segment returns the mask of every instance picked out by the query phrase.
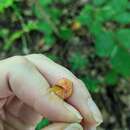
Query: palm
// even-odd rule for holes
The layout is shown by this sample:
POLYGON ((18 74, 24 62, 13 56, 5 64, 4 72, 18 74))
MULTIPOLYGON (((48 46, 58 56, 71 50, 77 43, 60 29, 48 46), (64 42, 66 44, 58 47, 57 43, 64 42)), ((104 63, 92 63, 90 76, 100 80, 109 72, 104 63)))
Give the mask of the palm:
POLYGON ((2 124, 3 124, 4 128, 4 130, 16 130, 14 129, 21 130, 34 130, 35 126, 37 123, 42 117, 35 111, 30 107, 25 104, 21 101, 15 96, 13 96, 6 99, 5 104, 2 109, 2 115, 4 116, 4 120, 2 124))

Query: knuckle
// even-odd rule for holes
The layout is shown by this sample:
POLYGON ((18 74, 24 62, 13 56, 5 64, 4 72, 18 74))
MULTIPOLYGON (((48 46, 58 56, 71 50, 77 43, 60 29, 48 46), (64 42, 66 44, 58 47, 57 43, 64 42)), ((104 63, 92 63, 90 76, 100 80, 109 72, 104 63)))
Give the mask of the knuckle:
POLYGON ((13 64, 12 64, 14 67, 15 69, 15 67, 21 69, 26 69, 33 70, 35 67, 34 66, 26 57, 22 56, 13 56, 12 58, 13 64))
POLYGON ((23 64, 24 66, 24 64, 28 64, 28 60, 24 57, 22 56, 13 56, 12 58, 15 62, 19 64, 23 64))

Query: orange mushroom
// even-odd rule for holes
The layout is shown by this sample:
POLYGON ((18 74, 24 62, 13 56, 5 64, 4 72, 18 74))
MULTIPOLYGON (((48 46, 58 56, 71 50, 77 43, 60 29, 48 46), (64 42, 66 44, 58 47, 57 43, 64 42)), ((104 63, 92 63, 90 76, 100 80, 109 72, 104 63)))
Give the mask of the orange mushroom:
POLYGON ((60 79, 55 85, 50 88, 50 91, 54 92, 54 93, 60 97, 60 98, 65 99, 69 98, 72 94, 73 90, 73 84, 69 79, 63 78, 64 79, 60 79))

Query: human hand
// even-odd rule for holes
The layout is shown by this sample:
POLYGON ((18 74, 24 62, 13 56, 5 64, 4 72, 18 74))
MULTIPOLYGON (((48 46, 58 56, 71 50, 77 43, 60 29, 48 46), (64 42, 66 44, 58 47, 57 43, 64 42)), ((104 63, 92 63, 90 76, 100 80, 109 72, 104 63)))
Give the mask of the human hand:
POLYGON ((100 113, 97 107, 93 101, 83 82, 77 78, 68 70, 60 65, 57 64, 41 54, 31 54, 33 55, 21 56, 16 56, 0 61, 0 120, 0 130, 34 130, 37 123, 44 117, 48 117, 53 123, 42 130, 62 130, 60 129, 69 130, 82 130, 82 127, 76 123, 80 123, 83 117, 82 124, 85 130, 95 130, 96 126, 102 122, 102 118, 100 113), (73 93, 71 97, 66 102, 58 97, 54 93, 50 93, 49 89, 50 85, 55 84, 58 80, 63 78, 67 78, 73 82, 73 93), (64 123, 57 123, 59 122, 66 122, 64 123))

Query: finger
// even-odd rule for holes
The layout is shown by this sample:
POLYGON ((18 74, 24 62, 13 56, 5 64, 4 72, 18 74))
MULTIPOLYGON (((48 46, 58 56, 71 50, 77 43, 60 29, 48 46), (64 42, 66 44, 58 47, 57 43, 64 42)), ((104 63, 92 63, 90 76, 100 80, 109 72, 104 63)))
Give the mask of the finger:
POLYGON ((10 97, 8 100, 8 104, 7 102, 4 108, 5 110, 5 111, 9 113, 13 116, 17 118, 24 123, 30 125, 30 126, 34 126, 43 118, 42 115, 37 112, 31 107, 22 102, 15 96, 12 96, 14 97, 10 97))
POLYGON ((42 129, 43 130, 83 130, 82 126, 76 123, 71 124, 63 123, 54 123, 42 129))
POLYGON ((92 99, 90 95, 83 82, 76 78, 70 71, 63 67, 55 63, 49 59, 45 56, 40 54, 35 54, 26 56, 32 63, 34 63, 39 70, 46 78, 51 84, 55 84, 58 80, 62 78, 66 78, 70 79, 73 83, 73 87, 74 91, 72 96, 68 99, 69 104, 70 103, 78 109, 81 113, 83 115, 85 124, 92 126, 96 126, 100 124, 102 121, 102 117, 100 112, 98 108, 92 99))
POLYGON ((31 107, 39 113, 53 121, 79 122, 81 119, 81 117, 77 110, 75 109, 70 105, 66 103, 53 93, 50 93, 50 91, 48 91, 49 87, 49 85, 45 78, 42 76, 32 63, 31 63, 25 58, 17 56, 17 57, 10 58, 5 64, 7 67, 4 71, 6 71, 7 75, 6 75, 5 79, 8 79, 8 82, 10 86, 10 88, 17 97, 22 101, 31 107), (10 66, 10 68, 8 68, 9 64, 10 66))

